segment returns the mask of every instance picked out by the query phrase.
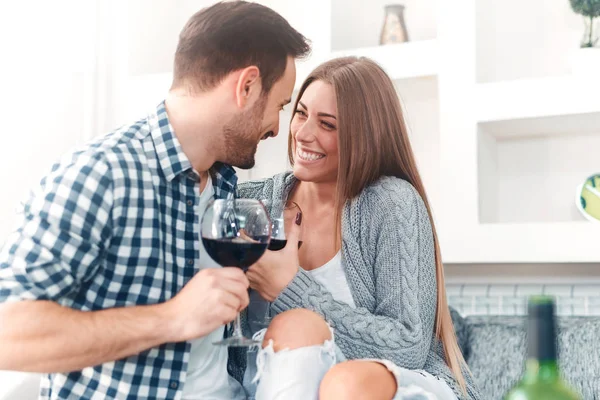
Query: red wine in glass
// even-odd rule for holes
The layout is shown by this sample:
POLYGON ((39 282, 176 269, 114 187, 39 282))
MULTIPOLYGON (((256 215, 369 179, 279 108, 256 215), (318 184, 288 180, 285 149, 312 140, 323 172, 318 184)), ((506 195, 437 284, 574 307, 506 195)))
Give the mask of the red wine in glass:
POLYGON ((225 266, 234 266, 240 268, 245 271, 260 259, 268 245, 268 238, 264 237, 255 242, 250 242, 243 239, 233 238, 235 239, 214 239, 202 238, 203 243, 209 256, 219 264, 225 266))
MULTIPOLYGON (((261 200, 269 214, 272 224, 271 238, 268 249, 272 251, 277 251, 283 249, 287 244, 287 233, 295 221, 297 214, 301 212, 301 210, 297 203, 292 201, 286 202, 285 201, 276 199, 277 200, 261 200)), ((300 248, 302 244, 302 240, 299 239, 298 248, 300 248)))
MULTIPOLYGON (((285 247, 287 243, 287 239, 278 239, 272 238, 269 244, 268 249, 272 251, 277 251, 282 249, 285 248, 285 247)), ((302 241, 298 241, 298 247, 299 249, 302 245, 302 241)))
MULTIPOLYGON (((297 214, 302 212, 298 204, 292 201, 286 201, 278 199, 266 199, 260 201, 264 204, 272 223, 271 236, 268 249, 271 251, 278 251, 284 248, 287 244, 287 233, 294 225, 296 220, 297 214)), ((271 319, 270 304, 268 301, 264 306, 264 311, 255 313, 250 316, 250 323, 258 327, 267 327, 271 319)), ((298 248, 302 247, 302 239, 298 243, 298 248)), ((263 301, 260 298, 256 301, 263 301)), ((302 236, 301 232, 299 240, 302 236)))
MULTIPOLYGON (((259 200, 245 199, 219 199, 211 202, 207 207, 202 218, 201 227, 202 242, 209 256, 222 267, 238 267, 245 271, 252 265, 257 262, 266 250, 270 241, 272 224, 264 206, 259 200)), ((213 344, 231 347, 246 347, 260 344, 260 342, 244 337, 242 332, 239 312, 234 323, 232 336, 213 344)))

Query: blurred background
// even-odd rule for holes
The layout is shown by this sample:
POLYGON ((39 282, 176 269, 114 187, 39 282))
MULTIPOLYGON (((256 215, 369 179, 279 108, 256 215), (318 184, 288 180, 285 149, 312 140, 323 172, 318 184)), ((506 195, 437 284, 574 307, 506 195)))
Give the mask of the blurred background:
MULTIPOLYGON (((315 64, 339 55, 365 55, 379 62, 393 79, 407 116, 412 143, 434 211, 446 267, 449 302, 466 314, 523 314, 523 296, 534 293, 557 294, 559 314, 600 315, 600 223, 581 210, 580 191, 587 179, 600 171, 600 24, 571 0, 397 0, 265 0, 259 2, 273 8, 313 42, 313 56, 298 65, 298 86, 315 64)), ((3 60, 0 64, 0 244, 14 227, 16 207, 59 155, 121 125, 137 120, 162 99, 170 86, 173 56, 180 30, 191 14, 215 2, 207 0, 23 0, 0 3, 0 40, 3 60)), ((239 172, 242 180, 261 178, 286 170, 287 127, 291 116, 289 105, 282 117, 281 135, 260 145, 255 169, 239 172)))

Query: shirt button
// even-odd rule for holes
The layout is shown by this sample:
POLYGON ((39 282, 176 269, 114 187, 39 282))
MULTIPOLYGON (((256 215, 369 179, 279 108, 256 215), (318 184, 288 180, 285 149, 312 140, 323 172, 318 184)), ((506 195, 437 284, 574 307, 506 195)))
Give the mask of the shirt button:
POLYGON ((194 260, 190 259, 187 261, 188 265, 193 265, 194 264, 194 260))
POLYGON ((191 200, 187 200, 187 204, 188 206, 192 206, 193 205, 193 201, 191 200))
POLYGON ((178 387, 178 382, 174 381, 173 380, 170 384, 170 387, 173 389, 177 389, 178 387))

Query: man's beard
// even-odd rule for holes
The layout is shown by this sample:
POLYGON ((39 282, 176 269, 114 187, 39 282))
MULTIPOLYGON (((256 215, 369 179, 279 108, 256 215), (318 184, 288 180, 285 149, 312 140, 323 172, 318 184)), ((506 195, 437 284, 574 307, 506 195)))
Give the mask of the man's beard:
POLYGON ((223 128, 225 150, 226 158, 223 162, 242 169, 249 169, 255 166, 255 154, 257 149, 259 137, 267 101, 267 97, 264 93, 257 101, 254 106, 250 109, 233 117, 223 128))

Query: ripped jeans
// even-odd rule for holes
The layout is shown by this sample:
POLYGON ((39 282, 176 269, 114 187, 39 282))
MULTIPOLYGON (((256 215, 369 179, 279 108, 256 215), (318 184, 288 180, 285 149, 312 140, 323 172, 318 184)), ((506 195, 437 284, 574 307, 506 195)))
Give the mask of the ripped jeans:
MULTIPOLYGON (((253 348, 248 350, 248 363, 244 378, 244 386, 249 395, 248 400, 317 400, 321 381, 330 368, 346 359, 335 344, 333 329, 331 332, 332 339, 319 346, 311 346, 290 350, 274 351, 272 342, 262 349, 253 348)), ((364 359, 368 361, 381 363, 395 376, 398 388, 395 397, 391 400, 457 400, 456 396, 445 382, 424 371, 404 369, 387 360, 364 359)), ((254 335, 255 339, 262 341, 266 332, 265 328, 254 335)))

